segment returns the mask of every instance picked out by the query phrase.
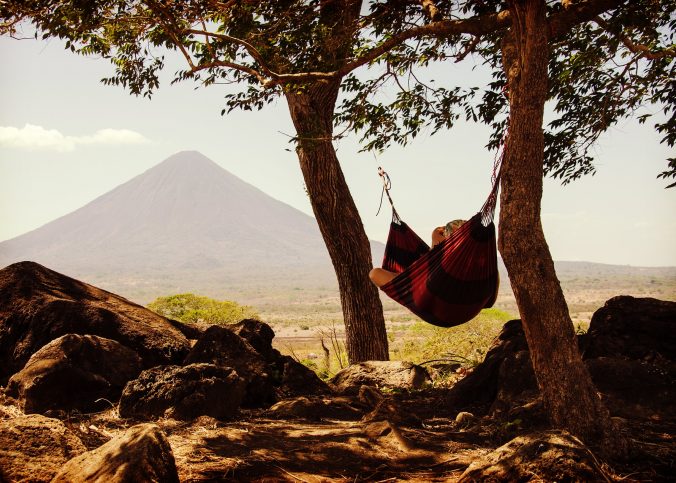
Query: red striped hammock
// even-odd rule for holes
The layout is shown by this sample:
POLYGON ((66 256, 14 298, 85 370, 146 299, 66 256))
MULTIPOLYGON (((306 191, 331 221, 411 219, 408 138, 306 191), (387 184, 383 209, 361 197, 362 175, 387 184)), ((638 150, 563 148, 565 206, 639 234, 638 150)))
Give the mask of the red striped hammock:
POLYGON ((493 187, 488 198, 481 210, 444 240, 432 249, 407 225, 399 218, 389 195, 389 187, 387 182, 385 186, 393 211, 393 219, 391 223, 382 266, 386 270, 399 274, 381 288, 387 295, 427 322, 442 327, 451 327, 467 322, 476 316, 484 308, 489 308, 495 303, 499 284, 495 227, 493 221, 500 177, 494 173, 493 187))

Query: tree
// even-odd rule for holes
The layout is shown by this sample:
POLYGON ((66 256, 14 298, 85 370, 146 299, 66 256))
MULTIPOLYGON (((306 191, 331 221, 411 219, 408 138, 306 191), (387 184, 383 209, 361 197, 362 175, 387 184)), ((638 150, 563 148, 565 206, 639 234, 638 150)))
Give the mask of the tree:
POLYGON ((160 297, 147 305, 149 309, 165 317, 193 324, 204 323, 211 325, 218 324, 232 324, 247 318, 258 318, 258 314, 252 307, 239 305, 235 302, 224 300, 218 300, 189 293, 160 297))
POLYGON ((359 46, 358 37, 361 2, 356 0, 314 1, 288 0, 269 2, 203 0, 188 2, 147 0, 98 0, 87 2, 53 0, 29 2, 3 2, 0 6, 0 16, 4 30, 12 33, 23 19, 30 19, 44 38, 55 37, 65 39, 67 48, 84 55, 96 54, 110 59, 115 66, 116 74, 103 82, 127 87, 133 94, 150 97, 159 86, 159 72, 164 66, 164 58, 158 48, 179 50, 189 67, 176 75, 175 81, 192 79, 206 86, 223 81, 243 86, 243 90, 227 96, 227 109, 259 109, 277 97, 285 96, 296 132, 296 150, 313 210, 337 276, 346 332, 346 346, 350 362, 389 359, 388 346, 382 308, 377 289, 367 277, 372 264, 369 242, 340 166, 333 144, 333 114, 343 75, 357 66, 348 66, 347 61, 359 46))
MULTIPOLYGON (((506 265, 523 323, 537 380, 549 415, 556 426, 567 429, 589 443, 599 444, 606 453, 623 453, 627 449, 601 401, 578 352, 572 323, 541 225, 540 210, 544 173, 568 181, 594 171, 588 150, 598 136, 619 119, 634 113, 645 102, 663 103, 667 119, 658 121, 656 128, 665 134, 664 142, 674 144, 674 5, 669 2, 636 2, 625 6, 622 2, 601 1, 548 3, 543 0, 512 0, 505 9, 502 2, 464 2, 465 12, 474 12, 474 23, 458 33, 452 20, 443 20, 452 11, 439 9, 431 2, 424 2, 434 10, 426 12, 431 22, 422 28, 436 31, 430 41, 401 46, 383 58, 388 64, 385 75, 361 84, 353 77, 349 88, 355 94, 342 105, 341 119, 352 121, 370 141, 367 147, 382 148, 393 142, 405 143, 427 124, 434 128, 449 127, 464 113, 467 119, 482 120, 495 128, 489 146, 498 147, 505 138, 501 175, 501 203, 499 248, 506 265), (416 79, 413 69, 414 65, 451 57, 461 60, 470 50, 477 50, 494 69, 494 82, 485 89, 479 105, 471 104, 480 88, 434 89, 416 79), (388 106, 366 100, 389 75, 401 89, 396 101, 388 106), (542 132, 545 101, 554 99, 559 117, 551 123, 549 133, 542 132), (407 75, 415 79, 410 89, 396 77, 407 75), (606 11, 615 11, 609 19, 599 17, 606 11), (635 41, 626 35, 632 31, 635 41)), ((406 35, 411 16, 421 13, 407 11, 405 4, 400 11, 400 23, 384 20, 383 30, 389 38, 406 35)), ((661 177, 674 177, 674 159, 661 177)))

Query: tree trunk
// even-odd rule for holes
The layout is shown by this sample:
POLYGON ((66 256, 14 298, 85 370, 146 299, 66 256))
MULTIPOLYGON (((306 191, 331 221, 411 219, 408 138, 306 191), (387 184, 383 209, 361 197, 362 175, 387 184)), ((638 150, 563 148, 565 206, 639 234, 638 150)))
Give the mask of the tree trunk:
POLYGON ((626 445, 619 437, 581 359, 567 305, 555 272, 554 264, 542 230, 540 209, 543 186, 544 141, 542 128, 548 78, 548 42, 545 0, 513 0, 511 4, 513 23, 503 42, 503 67, 508 79, 510 115, 501 179, 501 210, 499 224, 499 248, 505 263, 516 299, 530 351, 533 366, 546 409, 554 425, 566 429, 589 444, 598 445, 607 455, 625 451, 626 445))
POLYGON ((388 347, 382 307, 377 289, 369 280, 368 273, 372 266, 370 244, 364 230, 362 222, 347 185, 333 146, 333 113, 339 89, 339 82, 317 82, 295 93, 291 89, 285 94, 297 135, 297 153, 312 207, 335 270, 338 281, 346 334, 346 347, 350 363, 372 360, 389 360, 388 347))

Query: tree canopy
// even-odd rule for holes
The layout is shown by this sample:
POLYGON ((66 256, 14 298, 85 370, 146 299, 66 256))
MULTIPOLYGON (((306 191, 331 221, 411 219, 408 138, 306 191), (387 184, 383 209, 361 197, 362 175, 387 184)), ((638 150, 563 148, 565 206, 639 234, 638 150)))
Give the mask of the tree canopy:
MULTIPOLYGON (((136 95, 150 96, 159 86, 160 72, 164 67, 166 49, 179 51, 187 67, 175 73, 174 82, 191 79, 204 86, 222 82, 240 86, 226 96, 223 114, 233 109, 260 109, 286 91, 304 89, 307 82, 342 79, 343 99, 335 120, 362 135, 365 149, 383 149, 392 143, 403 144, 426 128, 433 133, 461 119, 489 124, 493 132, 486 146, 497 149, 506 129, 507 108, 505 76, 500 67, 500 39, 511 21, 507 2, 497 0, 364 2, 350 38, 341 62, 327 54, 327 42, 331 42, 326 20, 340 7, 339 2, 288 0, 275 2, 98 0, 83 2, 53 1, 4 2, 0 9, 4 31, 14 32, 22 19, 30 18, 42 36, 65 38, 67 48, 84 55, 98 55, 111 59, 116 72, 103 82, 123 86, 136 95), (472 55, 490 70, 493 80, 486 85, 440 85, 424 80, 424 70, 434 63, 463 60, 472 55), (384 103, 378 95, 387 84, 398 92, 393 102, 384 103), (362 65, 371 66, 367 71, 353 72, 362 65)), ((651 120, 670 148, 676 143, 675 0, 548 1, 551 36, 555 37, 550 58, 549 121, 545 135, 545 174, 568 182, 595 171, 591 148, 602 134, 626 117, 636 116, 641 123, 651 120)), ((676 158, 671 158, 659 178, 676 178, 676 158)))
MULTIPOLYGON (((548 2, 551 32, 554 36, 549 59, 548 122, 545 133, 545 157, 544 174, 567 183, 595 171, 591 149, 600 136, 624 119, 635 116, 642 124, 652 118, 657 131, 663 134, 662 141, 672 147, 676 141, 676 70, 674 38, 676 34, 676 1, 639 0, 632 2, 576 2, 590 6, 615 3, 613 8, 598 14, 581 11, 577 16, 589 20, 572 26, 567 30, 557 28, 573 2, 548 2)), ((405 144, 426 128, 433 133, 452 126, 459 120, 486 123, 493 130, 486 147, 497 150, 507 129, 508 101, 506 77, 502 68, 501 49, 502 28, 488 33, 468 33, 417 37, 394 48, 377 60, 378 74, 367 77, 351 74, 344 84, 347 95, 339 108, 337 118, 361 133, 364 149, 384 149, 392 143, 405 144), (492 81, 484 85, 469 85, 465 79, 458 79, 457 85, 441 85, 425 78, 425 70, 433 63, 460 62, 472 55, 491 75, 492 81), (384 103, 378 94, 388 82, 398 93, 393 101, 384 103)), ((379 13, 375 29, 378 37, 393 38, 410 29, 410 25, 433 25, 444 18, 472 15, 474 19, 505 15, 505 1, 468 1, 464 2, 437 2, 432 14, 416 7, 415 2, 372 3, 373 14, 379 13)), ((670 158, 667 169, 657 176, 667 179, 676 177, 676 159, 670 158)))

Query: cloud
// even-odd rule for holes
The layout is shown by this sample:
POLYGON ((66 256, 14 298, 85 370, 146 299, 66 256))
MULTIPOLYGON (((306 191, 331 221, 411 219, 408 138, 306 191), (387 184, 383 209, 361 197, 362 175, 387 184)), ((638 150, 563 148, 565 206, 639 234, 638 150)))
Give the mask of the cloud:
POLYGON ((73 151, 79 145, 115 145, 138 144, 148 142, 147 138, 137 132, 125 129, 103 129, 96 131, 93 135, 79 136, 67 136, 54 129, 46 129, 40 126, 26 124, 23 128, 7 127, 0 126, 0 147, 6 147, 35 150, 49 150, 61 152, 73 151))

